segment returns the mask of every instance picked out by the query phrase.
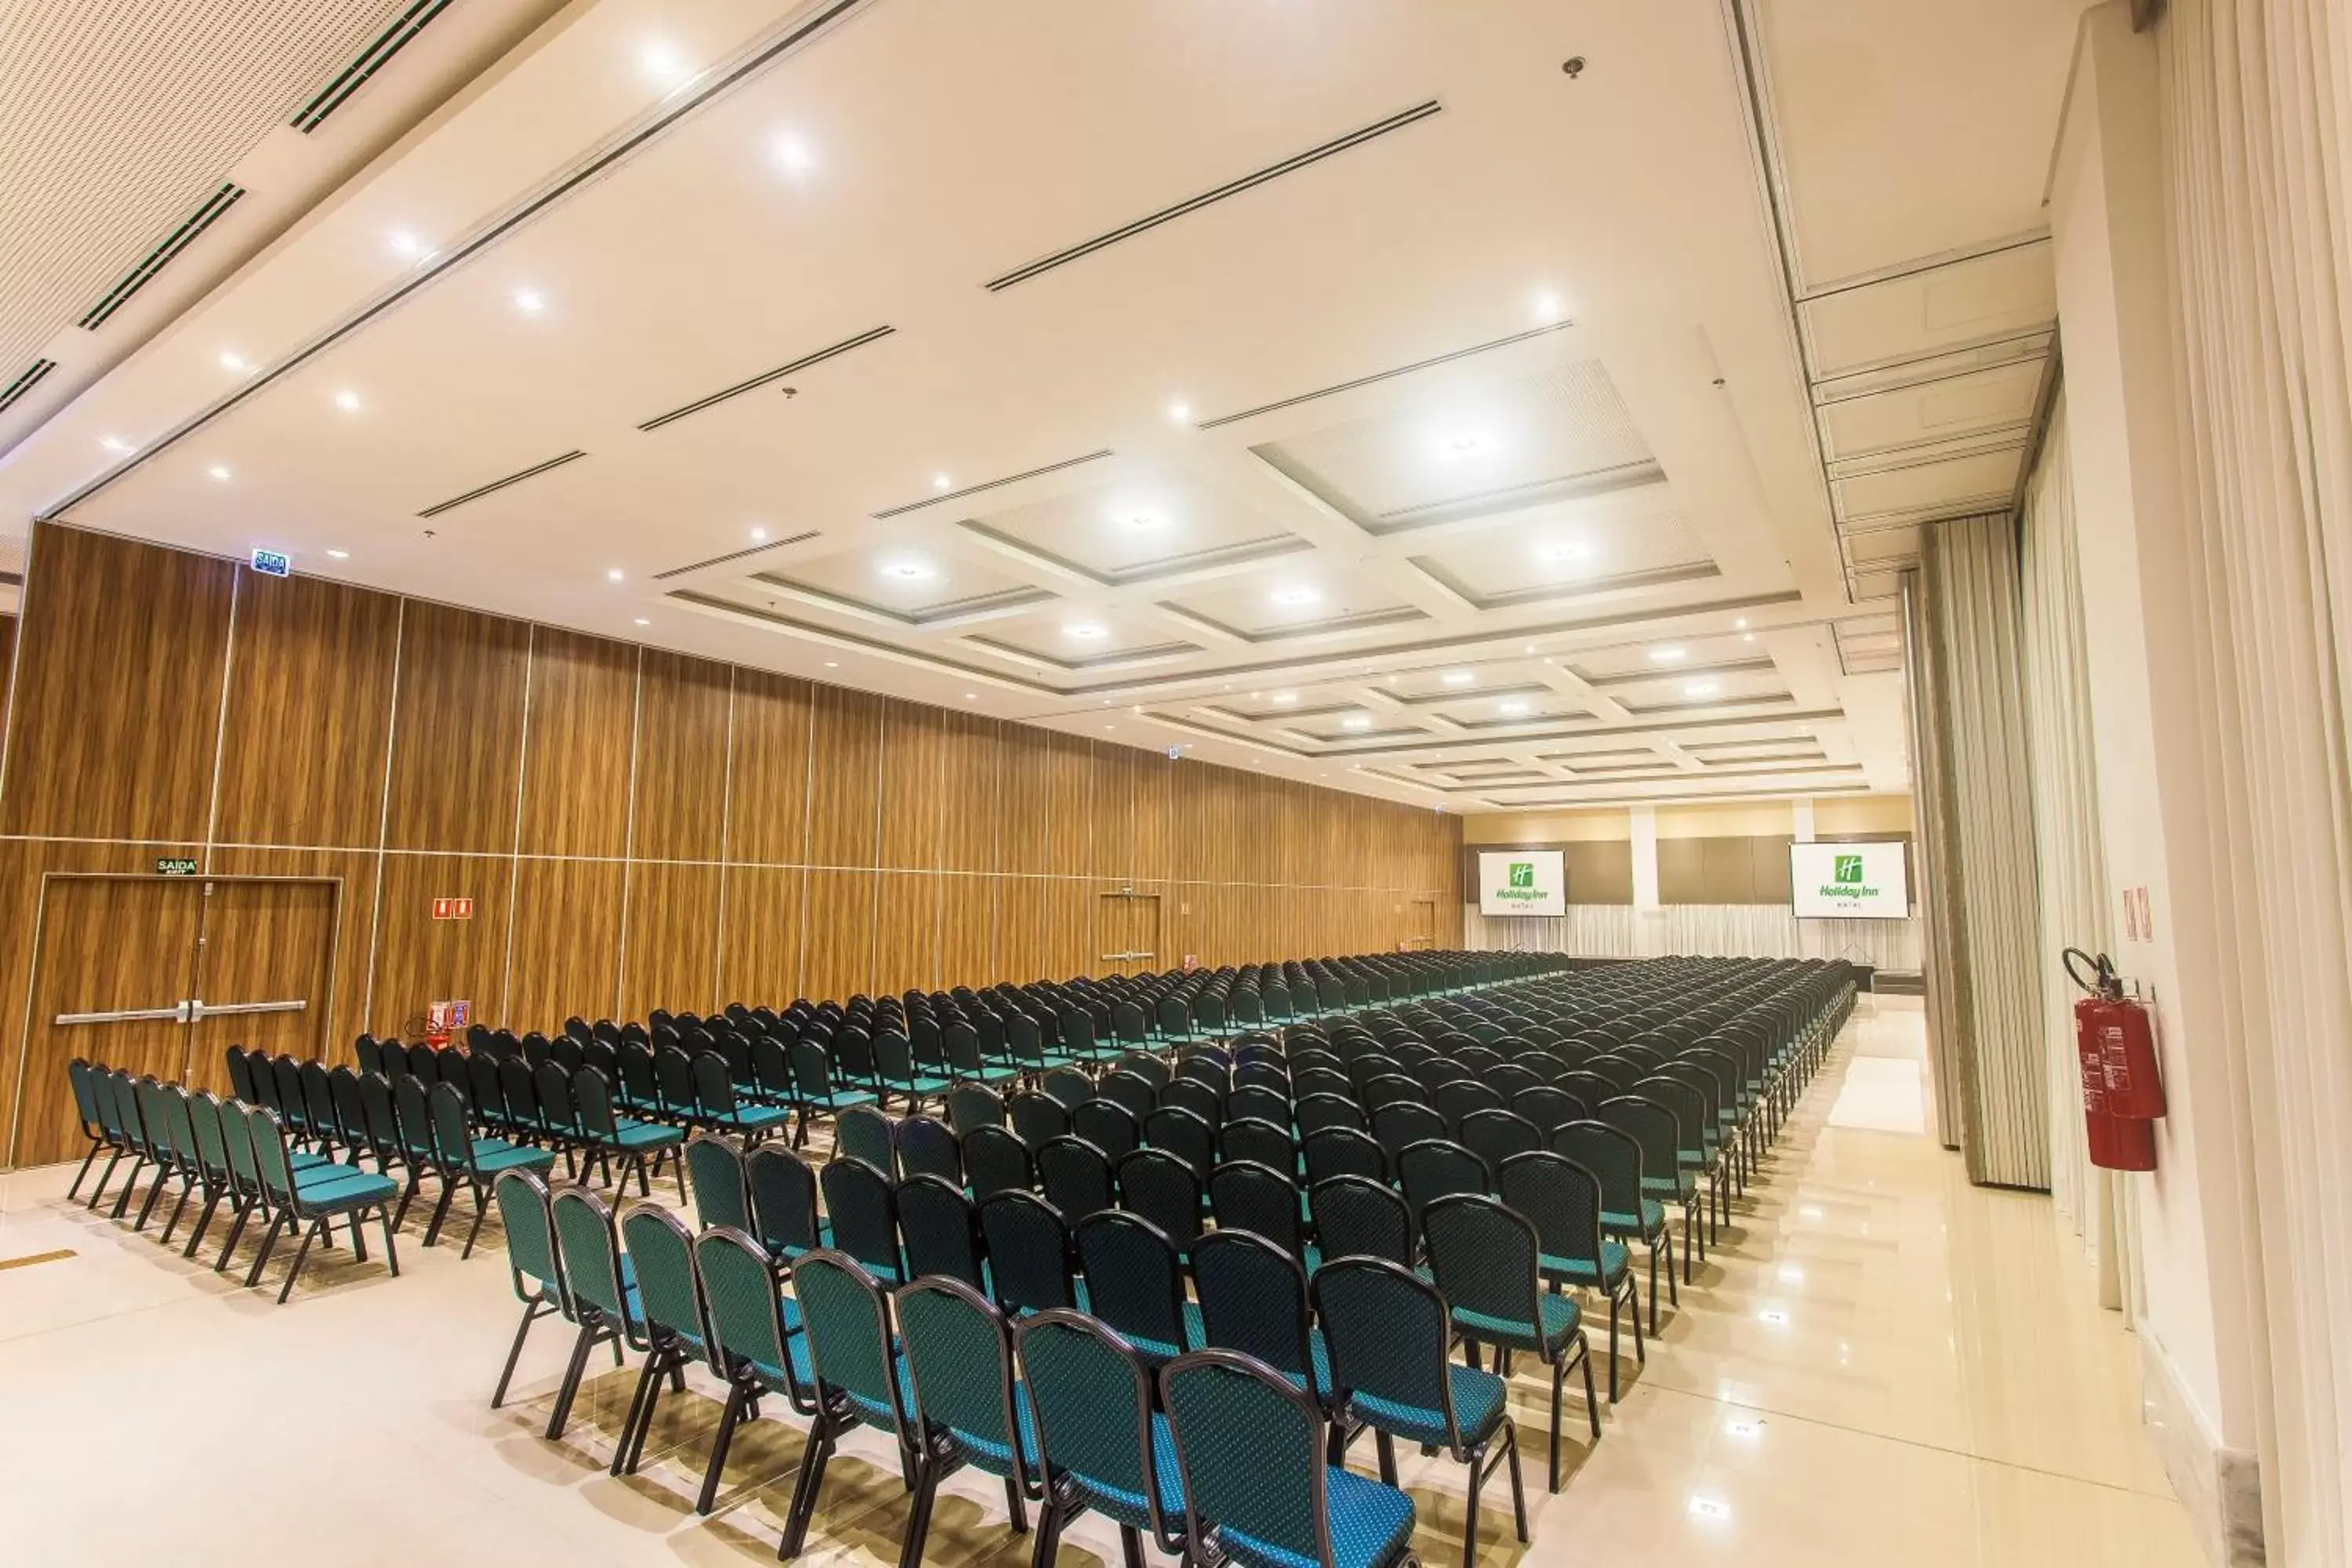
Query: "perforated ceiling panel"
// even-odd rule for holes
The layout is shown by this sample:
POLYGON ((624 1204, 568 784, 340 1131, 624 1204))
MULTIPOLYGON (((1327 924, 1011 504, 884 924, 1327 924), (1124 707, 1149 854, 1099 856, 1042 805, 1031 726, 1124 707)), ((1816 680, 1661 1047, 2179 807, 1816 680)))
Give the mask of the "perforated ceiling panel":
POLYGON ((299 5, 264 0, 152 0, 140 4, 79 4, 67 0, 0 0, 0 365, 21 368, 106 295, 109 289, 221 185, 233 166, 371 38, 398 7, 380 0, 307 0, 299 5))

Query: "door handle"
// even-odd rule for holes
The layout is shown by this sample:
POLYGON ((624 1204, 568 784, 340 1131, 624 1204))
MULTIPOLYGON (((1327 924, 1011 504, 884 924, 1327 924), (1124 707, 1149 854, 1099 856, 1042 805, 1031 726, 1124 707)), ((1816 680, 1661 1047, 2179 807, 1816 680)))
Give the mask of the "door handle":
POLYGON ((184 1023, 191 1021, 189 1002, 181 1002, 166 1007, 121 1009, 56 1015, 53 1021, 56 1026, 71 1026, 134 1021, 166 1020, 184 1023))
POLYGON ((187 1005, 192 1010, 191 1022, 211 1016, 298 1012, 307 1008, 307 999, 299 999, 229 1004, 207 1004, 197 998, 187 1005))

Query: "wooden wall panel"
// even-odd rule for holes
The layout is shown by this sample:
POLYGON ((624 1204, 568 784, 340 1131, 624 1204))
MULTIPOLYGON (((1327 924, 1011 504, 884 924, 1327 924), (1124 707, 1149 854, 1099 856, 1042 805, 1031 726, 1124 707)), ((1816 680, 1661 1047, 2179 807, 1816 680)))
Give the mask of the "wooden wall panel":
POLYGON ((1019 984, 1047 977, 1047 956, 1044 938, 1046 880, 1037 877, 1006 876, 996 879, 997 917, 995 977, 1019 984))
POLYGON ((1007 873, 1038 873, 1050 869, 1050 783, 1055 766, 1055 753, 1045 745, 1033 744, 1027 731, 1011 732, 999 752, 996 793, 1000 806, 999 868, 1007 873))
POLYGON ((523 623, 411 599, 404 614, 386 843, 392 847, 502 854, 512 848, 530 627, 523 623))
MULTIPOLYGON (((378 856, 373 849, 336 850, 215 846, 205 865, 210 873, 224 876, 336 878, 342 883, 338 903, 340 920, 333 971, 332 1000, 324 1032, 338 1060, 347 1054, 351 1039, 360 1031, 369 980, 378 882, 378 856)), ((148 869, 152 858, 135 868, 148 869)))
POLYGON ((929 873, 885 871, 876 878, 876 907, 874 988, 878 992, 899 993, 910 988, 931 990, 940 984, 940 919, 943 881, 953 879, 929 873))
POLYGON ((630 855, 640 860, 717 861, 723 856, 729 787, 732 672, 730 666, 649 648, 643 655, 630 855))
POLYGON ((240 580, 226 707, 223 717, 214 836, 215 842, 373 847, 378 839, 403 603, 398 597, 310 577, 278 579, 247 573, 240 580))
POLYGON ((503 1017, 508 907, 513 863, 508 857, 394 854, 385 856, 375 921, 377 934, 371 997, 363 1027, 380 1036, 400 1033, 413 1037, 431 1000, 469 999, 479 1020, 488 1021, 503 1017), (468 896, 475 900, 472 919, 436 921, 431 917, 434 900, 468 896))
POLYGON ((1093 837, 1086 815, 1091 789, 1092 743, 1087 740, 1049 732, 1042 735, 1045 758, 1045 793, 1042 797, 1046 830, 1045 870, 1063 876, 1085 875, 1090 867, 1093 837))
POLYGON ((806 873, 797 868, 730 867, 724 868, 723 919, 719 952, 719 991, 723 1001, 771 1005, 807 993, 802 979, 803 938, 806 873))
MULTIPOLYGON (((715 865, 639 862, 628 868, 620 1016, 642 1019, 654 1008, 706 1013, 719 1005, 719 939, 720 869, 715 865)), ((760 1002, 781 1002, 790 998, 760 997, 760 1002)))
POLYGON ((979 875, 956 875, 940 878, 940 968, 941 988, 960 984, 975 985, 996 977, 997 879, 979 875))
POLYGON ((739 672, 733 700, 726 859, 736 864, 798 864, 805 862, 810 800, 810 751, 814 690, 807 682, 765 671, 741 668, 739 672))
POLYGON ((1160 880, 1172 876, 1172 838, 1176 828, 1176 780, 1183 764, 1147 753, 1136 765, 1134 849, 1132 873, 1139 880, 1160 880))
POLYGON ((889 703, 884 721, 877 865, 894 868, 935 868, 943 864, 945 834, 942 777, 950 751, 949 716, 938 710, 908 702, 889 703))
POLYGON ((876 890, 874 871, 810 870, 803 937, 803 989, 811 997, 841 999, 873 989, 876 890))
POLYGON ((811 743, 809 859, 816 867, 872 867, 877 859, 884 700, 872 694, 822 686, 816 689, 811 743))
POLYGON ((570 859, 523 859, 516 867, 508 1004, 500 1016, 510 1027, 553 1034, 567 1017, 576 1015, 592 1020, 614 1015, 622 936, 623 866, 620 862, 570 859))
POLYGON ((1089 842, 1083 868, 1102 878, 1132 878, 1135 865, 1134 801, 1135 761, 1144 754, 1131 746, 1096 745, 1088 775, 1088 796, 1084 808, 1089 842))
POLYGON ((951 870, 990 873, 998 868, 1002 823, 1017 803, 999 797, 1001 728, 997 721, 951 713, 938 782, 942 796, 940 868, 951 870))
POLYGON ((94 534, 38 528, 32 552, 38 582, 26 584, 12 732, 0 793, 0 832, 94 838, 202 838, 206 835, 222 683, 237 568, 230 563, 94 534))
POLYGON ((520 847, 522 853, 614 858, 626 853, 633 726, 635 722, 638 672, 637 650, 630 645, 541 626, 533 631, 529 668, 523 794, 520 847))

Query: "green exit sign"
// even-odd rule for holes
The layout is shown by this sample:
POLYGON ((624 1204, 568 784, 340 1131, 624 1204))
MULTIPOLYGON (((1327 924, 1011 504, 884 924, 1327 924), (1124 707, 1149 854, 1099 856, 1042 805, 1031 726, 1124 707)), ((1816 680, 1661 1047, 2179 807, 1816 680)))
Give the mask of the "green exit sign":
POLYGON ((158 857, 154 862, 156 874, 163 876, 194 877, 198 872, 198 860, 192 857, 158 857))

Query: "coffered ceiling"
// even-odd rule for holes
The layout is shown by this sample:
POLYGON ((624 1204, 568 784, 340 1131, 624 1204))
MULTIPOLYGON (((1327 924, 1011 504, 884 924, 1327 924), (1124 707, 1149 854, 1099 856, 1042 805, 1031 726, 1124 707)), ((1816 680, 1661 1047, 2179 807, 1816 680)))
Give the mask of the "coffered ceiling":
POLYGON ((1997 172, 1936 104, 2054 121, 2073 6, 2000 0, 1979 23, 1923 4, 1436 5, 1430 0, 1303 0, 1256 8, 1049 0, 1017 7, 578 0, 455 96, 69 404, 36 409, 0 466, 0 517, 45 516, 222 552, 285 549, 303 570, 1459 811, 1904 788, 1899 640, 1883 597, 1923 518, 2006 503, 2047 353, 2047 246, 2030 235, 2041 176, 2004 122, 1997 172), (1954 195, 1853 221, 1894 174, 1954 195), (1834 111, 1861 69, 1869 114, 1834 111), (1918 144, 1864 156, 1891 129, 1918 144))

